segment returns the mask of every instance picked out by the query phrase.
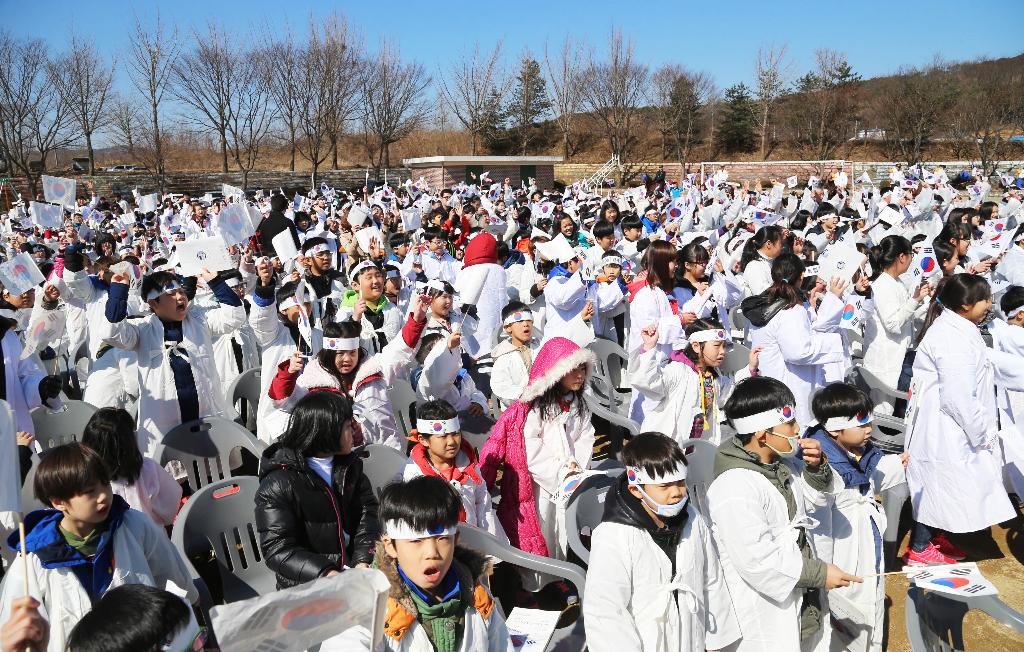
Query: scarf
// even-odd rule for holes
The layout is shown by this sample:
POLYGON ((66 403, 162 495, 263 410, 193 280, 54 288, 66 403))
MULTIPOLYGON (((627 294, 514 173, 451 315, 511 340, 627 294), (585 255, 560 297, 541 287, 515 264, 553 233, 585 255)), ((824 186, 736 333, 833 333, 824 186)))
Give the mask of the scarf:
POLYGON ((550 281, 556 278, 569 278, 574 274, 567 270, 561 265, 556 265, 548 274, 547 279, 550 281))
POLYGON ((438 588, 446 593, 440 602, 436 602, 409 580, 399 566, 397 570, 409 589, 409 595, 417 608, 418 618, 436 652, 457 652, 464 630, 464 609, 461 597, 461 586, 454 565, 438 588))

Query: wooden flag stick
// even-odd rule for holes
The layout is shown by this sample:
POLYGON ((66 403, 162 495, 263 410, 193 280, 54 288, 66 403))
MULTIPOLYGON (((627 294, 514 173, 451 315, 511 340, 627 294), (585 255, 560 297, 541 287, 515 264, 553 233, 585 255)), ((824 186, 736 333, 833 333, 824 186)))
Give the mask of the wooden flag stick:
MULTIPOLYGON (((23 516, 19 513, 19 525, 18 523, 19 532, 20 546, 24 577, 24 591, 25 597, 30 597, 30 589, 29 570, 27 558, 26 541, 25 529, 23 516)), ((34 646, 27 645, 24 652, 32 652, 34 646)))

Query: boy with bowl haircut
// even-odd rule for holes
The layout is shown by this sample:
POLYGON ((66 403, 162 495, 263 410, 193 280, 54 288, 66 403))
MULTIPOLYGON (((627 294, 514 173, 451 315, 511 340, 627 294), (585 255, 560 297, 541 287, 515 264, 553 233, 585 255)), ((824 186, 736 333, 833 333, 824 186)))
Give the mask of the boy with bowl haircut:
POLYGON ((503 328, 508 337, 500 341, 491 352, 493 363, 491 375, 491 390, 503 409, 518 399, 527 383, 533 360, 538 348, 538 343, 532 338, 533 320, 533 312, 524 304, 517 301, 510 301, 502 311, 503 328))

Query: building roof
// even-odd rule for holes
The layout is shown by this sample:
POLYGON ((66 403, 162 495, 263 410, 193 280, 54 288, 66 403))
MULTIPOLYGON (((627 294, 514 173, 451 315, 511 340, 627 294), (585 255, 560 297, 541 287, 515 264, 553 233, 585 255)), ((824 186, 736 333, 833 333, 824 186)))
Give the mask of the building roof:
POLYGON ((405 167, 412 168, 439 167, 474 165, 552 165, 563 161, 563 156, 460 156, 438 156, 403 159, 402 163, 405 167))

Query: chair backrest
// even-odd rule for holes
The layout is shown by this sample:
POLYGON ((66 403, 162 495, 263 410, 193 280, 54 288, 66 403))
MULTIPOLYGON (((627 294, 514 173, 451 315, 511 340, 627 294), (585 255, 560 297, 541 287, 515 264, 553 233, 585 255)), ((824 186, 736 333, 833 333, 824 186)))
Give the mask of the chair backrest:
POLYGON ((912 652, 963 652, 965 648, 963 637, 963 620, 969 610, 976 609, 984 612, 999 622, 1020 633, 1024 633, 1024 615, 1011 608, 994 595, 977 597, 966 595, 958 595, 927 591, 912 583, 908 590, 905 611, 905 621, 908 638, 912 652))
POLYGON ((231 476, 230 454, 237 448, 247 450, 258 459, 266 446, 241 425, 222 417, 208 417, 181 424, 175 427, 162 438, 153 456, 161 466, 175 459, 183 465, 190 486, 195 492, 210 483, 222 480, 231 476))
POLYGON ((396 423, 403 438, 408 438, 415 427, 410 408, 416 404, 416 393, 412 386, 407 380, 396 378, 387 390, 387 394, 396 423))
POLYGON ((257 366, 244 371, 235 378, 229 386, 227 394, 231 409, 237 416, 241 416, 236 407, 239 401, 244 402, 247 417, 246 422, 255 424, 255 419, 261 394, 261 384, 262 380, 261 369, 257 366))
POLYGON ((862 383, 866 385, 869 389, 874 390, 889 398, 906 400, 909 394, 905 391, 899 391, 894 387, 886 384, 874 374, 862 366, 857 368, 857 373, 862 383))
POLYGON ((85 427, 97 408, 83 401, 68 400, 59 410, 51 410, 43 406, 32 409, 30 413, 37 442, 44 451, 57 446, 79 440, 85 427))
POLYGON ((590 379, 590 383, 596 395, 604 405, 618 412, 624 412, 628 405, 628 393, 624 396, 618 391, 622 378, 622 372, 628 362, 628 358, 624 349, 616 343, 608 339, 596 338, 586 346, 595 354, 597 361, 594 373, 590 379))
POLYGON ((575 564, 527 553, 501 541, 488 532, 461 522, 458 527, 460 535, 460 545, 494 557, 504 562, 564 579, 573 584, 582 603, 584 596, 586 575, 584 570, 575 564))
POLYGON ((731 334, 734 339, 746 339, 746 331, 748 324, 747 320, 743 314, 741 308, 737 305, 728 311, 729 323, 731 334))
POLYGON ((365 446, 360 455, 362 459, 363 470, 375 492, 379 496, 384 487, 398 479, 407 461, 407 457, 398 451, 390 447, 378 444, 370 444, 365 446))
POLYGON ((710 514, 707 498, 707 491, 714 478, 714 464, 717 448, 711 441, 704 439, 689 439, 679 443, 687 457, 687 477, 686 482, 690 499, 697 509, 705 518, 709 518, 710 514))
POLYGON ((589 564, 589 546, 581 540, 583 536, 590 537, 594 528, 601 522, 608 491, 614 487, 617 481, 618 475, 596 475, 587 478, 573 493, 566 508, 565 518, 568 546, 585 564, 589 564))
POLYGON ((723 373, 732 375, 749 365, 749 357, 751 350, 749 347, 739 343, 733 343, 731 348, 727 353, 725 358, 719 369, 723 373))
MULTIPOLYGON (((209 549, 213 550, 225 603, 246 599, 274 591, 276 587, 275 574, 267 566, 259 545, 259 539, 255 524, 254 501, 260 480, 252 475, 211 482, 189 498, 175 520, 171 536, 172 542, 186 560, 197 552, 209 549)), ((194 578, 199 575, 189 562, 194 578)))

